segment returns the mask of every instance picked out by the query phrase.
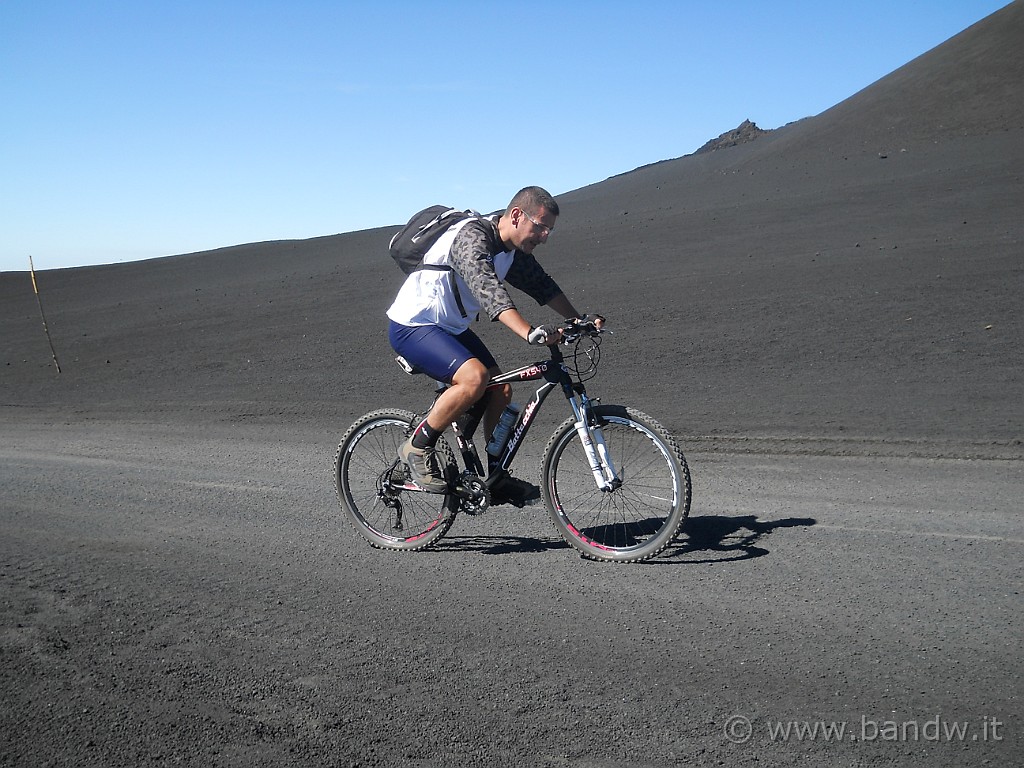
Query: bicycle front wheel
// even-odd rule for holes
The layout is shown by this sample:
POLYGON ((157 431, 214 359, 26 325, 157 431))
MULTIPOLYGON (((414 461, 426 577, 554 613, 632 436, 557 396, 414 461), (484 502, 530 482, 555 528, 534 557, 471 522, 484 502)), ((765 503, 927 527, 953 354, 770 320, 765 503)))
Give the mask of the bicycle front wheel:
MULTIPOLYGON (((432 494, 401 489, 405 468, 398 460, 398 450, 410 433, 416 416, 411 412, 398 409, 382 409, 364 415, 349 428, 341 440, 335 456, 335 478, 339 502, 359 534, 375 547, 396 550, 419 550, 431 545, 441 538, 453 524, 459 501, 453 494, 432 494)), ((455 464, 455 457, 448 444, 442 437, 437 444, 437 457, 447 474, 455 464)))
POLYGON ((549 440, 542 463, 543 492, 548 511, 557 530, 568 543, 588 558, 620 562, 634 562, 651 558, 663 551, 680 531, 689 513, 691 496, 690 476, 685 458, 672 437, 659 423, 637 410, 623 406, 595 405, 593 413, 622 483, 619 488, 608 492, 599 489, 571 418, 562 423, 549 440))

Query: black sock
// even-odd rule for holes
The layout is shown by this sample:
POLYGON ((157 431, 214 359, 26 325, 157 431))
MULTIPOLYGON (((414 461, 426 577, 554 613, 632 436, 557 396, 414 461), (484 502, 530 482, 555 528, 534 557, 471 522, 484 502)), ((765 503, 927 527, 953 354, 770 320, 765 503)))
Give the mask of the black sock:
POLYGON ((419 449, 435 447, 438 440, 442 432, 433 428, 424 420, 416 429, 412 437, 412 446, 419 449))

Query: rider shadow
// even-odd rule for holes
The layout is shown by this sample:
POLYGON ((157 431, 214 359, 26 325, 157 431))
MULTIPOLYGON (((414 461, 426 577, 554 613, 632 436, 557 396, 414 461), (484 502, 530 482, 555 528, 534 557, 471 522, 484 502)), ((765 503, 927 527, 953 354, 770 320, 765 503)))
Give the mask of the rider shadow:
POLYGON ((813 518, 787 518, 771 521, 760 521, 756 515, 731 516, 717 515, 702 515, 688 518, 678 539, 655 562, 675 561, 693 564, 731 562, 757 558, 767 555, 770 551, 759 545, 763 538, 778 529, 814 525, 818 522, 813 518), (708 553, 708 556, 695 559, 687 556, 696 553, 708 553))

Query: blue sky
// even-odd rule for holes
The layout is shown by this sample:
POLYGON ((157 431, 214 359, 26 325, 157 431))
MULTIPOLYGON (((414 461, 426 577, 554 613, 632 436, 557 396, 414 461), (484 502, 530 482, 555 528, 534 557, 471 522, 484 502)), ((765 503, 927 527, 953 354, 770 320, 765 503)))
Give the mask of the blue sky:
POLYGON ((27 270, 30 254, 39 269, 129 261, 267 240, 306 238, 399 223, 416 209, 438 202, 486 210, 502 207, 521 186, 538 183, 557 195, 658 160, 682 156, 748 118, 767 129, 820 113, 1007 4, 1006 0, 866 0, 858 3, 737 0, 730 2, 552 2, 544 3, 263 0, 92 1, 6 0, 0 4, 0 270, 27 270))

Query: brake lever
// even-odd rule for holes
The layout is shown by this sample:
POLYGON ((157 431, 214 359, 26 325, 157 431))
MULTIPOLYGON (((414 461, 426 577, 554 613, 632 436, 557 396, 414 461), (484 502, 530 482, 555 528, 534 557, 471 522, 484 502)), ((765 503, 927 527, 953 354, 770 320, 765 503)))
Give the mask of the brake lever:
POLYGON ((602 327, 598 327, 592 322, 586 323, 571 323, 561 328, 562 336, 560 343, 567 345, 577 342, 584 335, 595 337, 605 333, 610 333, 612 332, 602 327))

